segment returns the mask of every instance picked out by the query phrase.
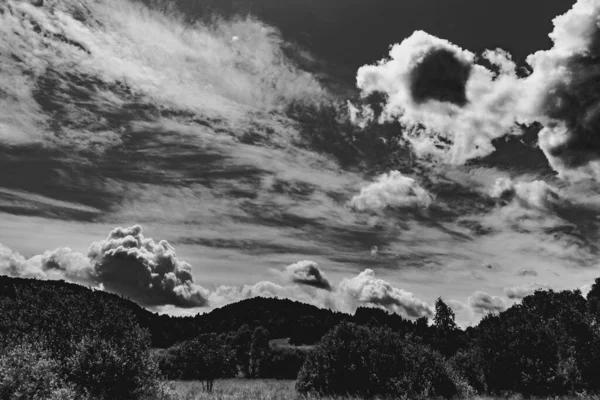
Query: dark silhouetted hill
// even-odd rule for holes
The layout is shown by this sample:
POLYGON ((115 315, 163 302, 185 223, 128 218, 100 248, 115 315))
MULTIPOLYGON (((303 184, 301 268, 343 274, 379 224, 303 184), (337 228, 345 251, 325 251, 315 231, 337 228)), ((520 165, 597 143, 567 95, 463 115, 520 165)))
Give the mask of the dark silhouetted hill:
MULTIPOLYGON (((246 324, 252 328, 261 326, 267 329, 273 338, 290 338, 290 343, 295 345, 314 344, 333 327, 344 321, 365 325, 383 326, 404 332, 411 331, 414 324, 395 314, 390 314, 382 310, 369 308, 359 308, 354 316, 317 307, 285 299, 267 298, 254 298, 227 305, 211 312, 190 317, 177 317, 150 312, 129 300, 117 295, 62 281, 44 281, 0 276, 0 302, 5 298, 12 298, 20 293, 28 292, 28 296, 37 298, 34 312, 44 314, 43 308, 54 309, 53 305, 45 303, 39 298, 50 292, 64 300, 66 309, 83 305, 89 309, 102 308, 108 305, 126 310, 135 316, 139 324, 150 331, 152 339, 152 346, 166 348, 178 342, 188 340, 207 333, 227 333, 236 331, 246 324)), ((42 319, 39 324, 45 324, 42 319)), ((68 320, 68 316, 61 316, 68 320)))

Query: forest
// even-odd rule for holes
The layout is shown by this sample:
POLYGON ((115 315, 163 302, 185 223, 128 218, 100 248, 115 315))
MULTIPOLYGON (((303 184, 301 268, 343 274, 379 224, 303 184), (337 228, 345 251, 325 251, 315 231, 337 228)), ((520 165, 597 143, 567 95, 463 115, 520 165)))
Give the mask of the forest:
POLYGON ((194 317, 171 317, 152 313, 117 295, 61 281, 44 281, 4 277, 0 278, 0 399, 157 399, 165 380, 201 380, 205 391, 211 392, 216 379, 235 377, 248 379, 267 378, 296 380, 296 392, 303 394, 407 397, 412 399, 468 397, 477 394, 500 395, 518 393, 527 396, 550 396, 599 392, 600 350, 600 279, 596 280, 586 298, 580 291, 538 291, 504 312, 487 314, 477 326, 462 330, 456 325, 453 311, 440 297, 436 303, 436 314, 431 322, 424 318, 410 321, 376 308, 359 308, 354 315, 342 314, 287 300, 268 298, 249 299, 194 317))

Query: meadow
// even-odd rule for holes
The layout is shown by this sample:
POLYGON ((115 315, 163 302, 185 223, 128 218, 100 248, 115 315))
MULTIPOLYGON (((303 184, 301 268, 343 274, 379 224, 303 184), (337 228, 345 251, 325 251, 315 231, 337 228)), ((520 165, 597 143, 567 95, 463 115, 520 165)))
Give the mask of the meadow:
MULTIPOLYGON (((226 379, 215 382, 213 393, 207 393, 203 391, 201 381, 172 381, 168 383, 168 390, 172 400, 302 400, 359 400, 363 397, 351 396, 331 396, 321 397, 313 395, 302 395, 295 391, 295 380, 270 380, 226 379)), ((547 397, 541 398, 531 397, 530 400, 600 400, 600 396, 581 394, 570 397, 547 397)), ((524 395, 511 395, 506 397, 476 396, 459 400, 525 400, 524 395)), ((378 397, 373 400, 384 398, 378 397)), ((388 400, 396 397, 389 397, 388 400)))

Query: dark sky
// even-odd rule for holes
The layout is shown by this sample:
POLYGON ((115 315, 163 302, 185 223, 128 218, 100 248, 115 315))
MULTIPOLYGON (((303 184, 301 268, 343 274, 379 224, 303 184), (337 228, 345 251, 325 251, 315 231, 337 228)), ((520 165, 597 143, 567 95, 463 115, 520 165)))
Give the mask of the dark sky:
POLYGON ((502 47, 522 59, 535 50, 548 48, 551 44, 548 35, 552 28, 552 19, 568 10, 574 2, 570 0, 506 0, 500 1, 478 0, 173 0, 183 5, 182 10, 190 15, 198 14, 198 8, 210 4, 211 8, 248 11, 281 29, 286 36, 297 40, 311 48, 313 52, 328 60, 352 68, 375 61, 386 55, 389 45, 400 41, 419 29, 446 39, 472 51, 478 52, 488 48, 502 47))

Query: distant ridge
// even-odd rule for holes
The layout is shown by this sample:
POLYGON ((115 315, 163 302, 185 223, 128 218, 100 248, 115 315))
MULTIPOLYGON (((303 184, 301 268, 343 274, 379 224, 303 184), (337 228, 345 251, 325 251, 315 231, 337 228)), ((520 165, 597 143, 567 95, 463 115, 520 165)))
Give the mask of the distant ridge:
POLYGON ((0 302, 4 298, 18 296, 21 291, 28 290, 43 295, 44 291, 60 291, 67 302, 88 302, 93 304, 110 303, 118 307, 126 309, 136 316, 139 324, 150 331, 152 338, 152 347, 167 348, 178 342, 190 339, 204 333, 228 333, 237 330, 244 325, 252 327, 262 326, 268 330, 273 338, 290 338, 290 344, 313 344, 332 328, 343 321, 352 322, 363 325, 368 324, 390 327, 400 331, 412 331, 415 324, 395 314, 390 314, 383 310, 371 308, 359 308, 354 315, 323 309, 307 304, 285 299, 259 297, 244 300, 221 307, 204 314, 186 317, 178 317, 154 313, 121 296, 63 281, 47 281, 0 276, 0 302))

